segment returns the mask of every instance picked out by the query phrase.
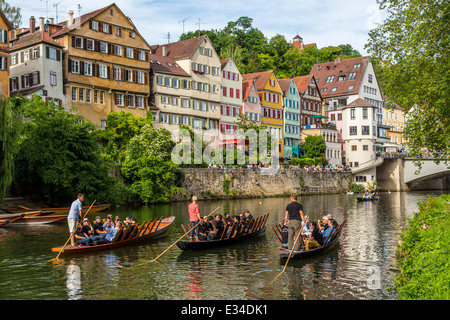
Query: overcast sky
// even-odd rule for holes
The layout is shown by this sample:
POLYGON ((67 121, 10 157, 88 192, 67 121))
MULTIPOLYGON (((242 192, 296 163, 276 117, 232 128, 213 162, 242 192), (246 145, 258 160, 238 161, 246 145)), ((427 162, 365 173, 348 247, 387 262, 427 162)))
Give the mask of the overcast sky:
MULTIPOLYGON (((289 42, 297 33, 304 39, 304 43, 316 43, 319 48, 332 45, 350 44, 364 55, 368 53, 363 49, 368 39, 368 31, 374 27, 374 23, 381 22, 382 15, 379 11, 375 0, 264 0, 231 0, 227 1, 201 0, 116 0, 115 2, 124 13, 131 18, 139 31, 145 38, 150 45, 167 43, 168 32, 172 43, 178 40, 183 31, 183 21, 185 32, 197 30, 200 18, 201 29, 223 29, 229 21, 236 21, 239 17, 246 16, 253 19, 253 27, 258 28, 269 39, 277 34, 284 35, 289 42)), ((27 28, 30 16, 41 17, 47 17, 47 3, 48 5, 48 17, 56 17, 56 8, 54 4, 58 3, 58 20, 63 21, 67 19, 67 11, 72 9, 78 17, 77 5, 80 4, 82 14, 104 7, 114 2, 109 0, 8 0, 9 5, 21 7, 22 25, 27 28)))

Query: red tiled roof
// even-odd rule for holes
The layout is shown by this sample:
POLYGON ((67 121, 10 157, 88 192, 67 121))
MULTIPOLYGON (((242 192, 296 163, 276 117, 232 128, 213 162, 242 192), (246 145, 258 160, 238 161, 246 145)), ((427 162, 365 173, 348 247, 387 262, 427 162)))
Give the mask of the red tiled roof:
POLYGON ((250 93, 253 82, 253 80, 244 80, 243 79, 242 84, 243 100, 246 100, 248 97, 249 93, 250 93))
POLYGON ((302 94, 307 90, 307 89, 311 80, 314 77, 311 75, 305 75, 307 76, 295 77, 294 76, 294 81, 296 84, 297 89, 301 95, 302 94))
POLYGON ((290 87, 293 80, 294 79, 278 79, 278 82, 282 91, 284 96, 285 96, 290 87))
POLYGON ((164 45, 155 45, 151 47, 152 53, 158 55, 162 56, 163 47, 166 46, 167 52, 167 56, 177 60, 188 58, 192 56, 192 55, 199 46, 208 36, 204 35, 199 38, 195 37, 190 39, 183 40, 176 42, 164 45))
POLYGON ((41 42, 45 42, 55 46, 62 47, 64 47, 58 43, 50 36, 49 36, 47 32, 43 31, 36 31, 33 33, 28 33, 21 35, 20 34, 16 40, 11 41, 11 45, 10 50, 13 50, 25 47, 36 44, 41 42))
POLYGON ((370 56, 362 57, 342 60, 343 59, 337 59, 331 62, 322 63, 313 65, 309 75, 314 75, 320 89, 323 97, 327 98, 345 95, 356 94, 358 93, 365 70, 369 62, 370 56), (353 73, 356 72, 354 79, 348 80, 350 73, 353 73), (332 83, 326 83, 329 76, 334 76, 332 83), (345 80, 341 81, 338 81, 339 76, 345 76, 345 80), (354 69, 354 66, 360 64, 360 67, 354 69), (332 91, 333 87, 337 89, 333 93, 332 91))
POLYGON ((175 60, 170 57, 157 55, 153 54, 149 54, 150 65, 150 70, 159 73, 172 74, 184 76, 190 76, 187 72, 182 69, 176 62, 175 60))
POLYGON ((358 98, 351 103, 343 107, 342 108, 342 109, 354 107, 371 107, 376 108, 376 106, 364 100, 365 99, 358 98))
POLYGON ((247 74, 241 75, 243 76, 243 80, 250 80, 255 79, 255 86, 258 92, 263 90, 273 71, 263 71, 265 72, 260 72, 247 74))

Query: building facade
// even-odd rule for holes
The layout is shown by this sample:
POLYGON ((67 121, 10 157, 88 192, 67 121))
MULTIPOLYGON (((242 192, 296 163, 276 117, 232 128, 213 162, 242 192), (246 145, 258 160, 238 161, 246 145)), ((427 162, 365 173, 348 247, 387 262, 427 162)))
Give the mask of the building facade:
POLYGON ((283 94, 276 77, 273 71, 267 71, 263 72, 247 74, 243 75, 244 80, 255 80, 255 85, 259 95, 261 103, 261 124, 267 127, 269 133, 276 142, 277 149, 273 155, 279 158, 283 157, 283 100, 283 94))
POLYGON ((261 104, 258 92, 255 85, 255 81, 253 80, 242 80, 243 106, 243 112, 249 121, 254 121, 256 125, 261 125, 261 104))
POLYGON ((290 159, 294 157, 300 157, 301 132, 300 117, 301 116, 300 109, 300 96, 295 83, 294 79, 279 79, 278 81, 283 94, 283 105, 284 109, 283 126, 283 139, 284 159, 290 159))
POLYGON ((191 126, 195 129, 200 129, 209 130, 211 137, 211 141, 218 140, 219 136, 220 107, 221 99, 220 87, 221 79, 221 62, 208 37, 205 35, 198 38, 197 37, 168 44, 152 46, 152 53, 158 56, 165 56, 170 58, 190 76, 189 92, 186 93, 192 107, 188 110, 191 121, 191 126))
POLYGON ((1 9, 0 11, 0 94, 8 97, 10 94, 10 84, 9 80, 10 76, 9 73, 10 58, 9 53, 9 32, 13 29, 13 25, 11 23, 5 15, 1 9))
MULTIPOLYGON (((385 144, 386 146, 386 152, 398 152, 398 150, 403 150, 407 148, 406 140, 405 142, 404 138, 405 116, 403 108, 396 103, 392 101, 393 105, 391 109, 386 107, 383 110, 383 124, 388 126, 387 137, 389 139, 389 143, 385 144)), ((389 99, 384 96, 385 101, 389 99)), ((390 102, 386 102, 385 105, 390 102)))
POLYGON ((233 134, 237 128, 237 116, 243 112, 242 105, 243 101, 242 90, 242 76, 232 58, 229 58, 221 60, 221 94, 220 113, 221 115, 219 123, 219 130, 221 135, 229 134, 233 134))
POLYGON ((131 21, 114 3, 105 7, 74 18, 73 13, 69 12, 68 20, 51 27, 51 37, 64 47, 65 56, 64 63, 64 92, 66 96, 66 107, 69 111, 74 107, 77 114, 81 115, 99 127, 104 127, 109 113, 113 111, 125 111, 140 117, 145 117, 148 109, 148 100, 150 91, 149 78, 149 59, 150 47, 131 21))
POLYGON ((310 128, 321 123, 323 121, 319 118, 313 118, 322 115, 323 111, 322 105, 323 101, 320 91, 314 76, 309 75, 305 76, 297 77, 293 78, 300 96, 300 109, 301 115, 300 122, 303 128, 310 128))
POLYGON ((48 32, 48 28, 44 23, 44 18, 40 18, 39 26, 36 26, 35 17, 30 17, 30 28, 23 30, 13 30, 10 42, 10 84, 11 96, 19 93, 26 97, 30 97, 36 94, 47 102, 52 101, 57 105, 62 106, 66 105, 65 96, 63 90, 63 47, 50 37, 48 32))

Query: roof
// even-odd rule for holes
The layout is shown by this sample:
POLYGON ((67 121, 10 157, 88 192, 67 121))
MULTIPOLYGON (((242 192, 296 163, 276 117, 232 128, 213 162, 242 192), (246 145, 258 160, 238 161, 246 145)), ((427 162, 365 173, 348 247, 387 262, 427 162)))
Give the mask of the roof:
POLYGON ((64 47, 50 37, 47 32, 43 31, 36 31, 33 33, 28 33, 21 35, 19 35, 17 39, 11 41, 11 45, 10 50, 12 51, 29 46, 39 43, 44 42, 55 46, 62 47, 64 47))
POLYGON ((151 71, 159 73, 172 74, 183 76, 190 76, 187 72, 182 69, 176 62, 175 60, 170 57, 152 54, 149 54, 150 68, 151 71))
POLYGON ((68 25, 68 21, 67 20, 59 23, 57 25, 61 26, 61 29, 53 34, 51 35, 54 37, 67 33, 77 28, 81 25, 93 18, 104 11, 108 8, 115 4, 113 3, 107 6, 84 14, 77 18, 75 18, 76 22, 70 25, 68 25))
POLYGON ((282 91, 284 96, 285 96, 289 89, 293 81, 293 79, 289 78, 291 79, 278 79, 278 82, 282 91))
POLYGON ((327 98, 344 95, 357 94, 359 90, 363 77, 363 75, 370 60, 369 56, 361 57, 343 60, 339 58, 331 62, 327 62, 313 65, 309 75, 314 75, 323 97, 327 98), (326 82, 329 76, 334 76, 333 81, 329 83, 326 82), (356 73, 353 79, 348 80, 350 73, 356 73), (338 81, 339 76, 345 76, 345 80, 341 81, 338 81), (333 87, 337 89, 333 93, 332 91, 333 87), (359 67, 355 68, 353 67, 359 65, 359 67))
POLYGON ((231 57, 225 59, 221 59, 221 70, 225 69, 224 68, 231 59, 231 57))
POLYGON ((293 78, 297 88, 300 94, 303 94, 307 89, 313 77, 312 75, 307 75, 305 76, 295 77, 293 78))
POLYGON ((247 100, 248 97, 251 91, 251 90, 254 80, 250 79, 251 80, 243 80, 242 82, 242 86, 243 100, 247 100))
POLYGON ((255 81, 255 86, 258 92, 264 90, 264 87, 269 79, 273 72, 274 71, 263 71, 265 72, 260 72, 247 74, 241 75, 243 76, 243 80, 250 80, 254 79, 255 81))
POLYGON ((343 109, 355 107, 368 107, 377 108, 376 106, 364 100, 364 99, 359 98, 357 99, 351 103, 341 108, 343 109))
POLYGON ((183 40, 176 42, 164 45, 155 45, 151 47, 152 53, 158 55, 163 56, 163 48, 165 45, 167 52, 167 56, 177 60, 189 58, 192 56, 195 51, 204 40, 208 38, 206 35, 204 35, 198 38, 196 37, 189 39, 183 40))

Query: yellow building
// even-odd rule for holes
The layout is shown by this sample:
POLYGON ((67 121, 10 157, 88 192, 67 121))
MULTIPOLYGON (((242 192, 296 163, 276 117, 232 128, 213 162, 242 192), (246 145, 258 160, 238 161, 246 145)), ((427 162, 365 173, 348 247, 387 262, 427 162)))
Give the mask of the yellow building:
POLYGON ((276 139, 278 147, 276 155, 280 158, 283 157, 283 145, 282 141, 283 137, 283 93, 279 85, 276 77, 273 71, 265 71, 256 73, 246 74, 242 75, 244 80, 249 80, 254 79, 256 88, 258 91, 261 103, 261 125, 266 126, 273 139, 276 139))
MULTIPOLYGON (((387 133, 387 138, 390 139, 390 143, 388 143, 386 148, 386 152, 395 152, 398 150, 405 149, 407 146, 403 136, 404 132, 405 124, 405 117, 404 113, 403 108, 394 102, 393 104, 393 108, 383 108, 383 125, 389 126, 389 129, 387 133)), ((384 96, 383 99, 386 101, 388 98, 384 96)))
POLYGON ((68 20, 59 24, 50 26, 52 38, 65 47, 64 72, 64 88, 66 99, 66 110, 76 108, 76 113, 83 116, 99 127, 104 127, 108 114, 113 111, 122 111, 129 112, 136 116, 145 117, 148 109, 148 100, 150 91, 149 80, 149 59, 150 47, 137 30, 129 18, 123 14, 115 3, 105 7, 74 18, 73 13, 69 12, 68 20))
POLYGON ((9 31, 13 29, 13 27, 11 23, 2 11, 0 9, 0 94, 7 96, 11 95, 10 94, 9 75, 9 36, 8 38, 9 31))

